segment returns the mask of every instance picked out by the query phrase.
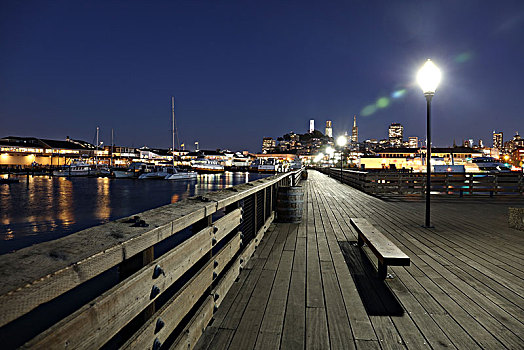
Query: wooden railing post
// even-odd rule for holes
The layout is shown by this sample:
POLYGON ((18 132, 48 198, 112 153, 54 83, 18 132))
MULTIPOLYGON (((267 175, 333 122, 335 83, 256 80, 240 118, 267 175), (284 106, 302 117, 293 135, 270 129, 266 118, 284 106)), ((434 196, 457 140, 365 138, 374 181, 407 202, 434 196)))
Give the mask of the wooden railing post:
POLYGON ((267 192, 268 188, 265 188, 263 191, 263 197, 264 195, 263 202, 263 212, 264 222, 266 221, 267 217, 267 192))
POLYGON ((253 216, 254 232, 256 236, 256 234, 258 229, 257 224, 258 223, 257 219, 258 200, 259 192, 256 192, 254 195, 254 206, 253 204, 254 211, 253 216))
MULTIPOLYGON (((154 246, 152 246, 133 256, 119 264, 118 268, 119 278, 119 282, 124 280, 154 260, 154 246)), ((155 301, 153 301, 150 305, 145 308, 134 321, 129 323, 122 331, 122 336, 127 338, 137 331, 139 327, 152 317, 156 310, 155 301)))

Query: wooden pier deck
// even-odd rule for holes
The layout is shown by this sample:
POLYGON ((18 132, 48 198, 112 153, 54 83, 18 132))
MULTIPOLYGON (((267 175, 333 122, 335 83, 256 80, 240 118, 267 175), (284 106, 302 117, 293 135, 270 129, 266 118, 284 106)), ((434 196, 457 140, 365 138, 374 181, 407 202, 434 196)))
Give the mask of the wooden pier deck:
POLYGON ((380 199, 363 193, 315 171, 310 171, 308 180, 302 182, 305 192, 303 221, 299 224, 273 224, 219 308, 197 345, 198 349, 407 349, 440 348, 475 349, 524 349, 524 232, 508 228, 507 213, 509 206, 524 206, 523 198, 434 198, 432 209, 433 230, 423 228, 424 202, 420 197, 380 199), (357 239, 349 220, 353 217, 366 218, 411 258, 411 266, 387 268, 394 277, 383 282, 378 280, 369 259, 353 244, 357 239))

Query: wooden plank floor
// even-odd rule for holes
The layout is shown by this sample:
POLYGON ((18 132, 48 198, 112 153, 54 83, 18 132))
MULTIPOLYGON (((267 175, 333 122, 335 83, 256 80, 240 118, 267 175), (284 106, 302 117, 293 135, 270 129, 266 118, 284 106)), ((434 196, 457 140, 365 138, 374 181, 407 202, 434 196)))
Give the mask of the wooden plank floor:
POLYGON ((508 228, 507 213, 509 206, 524 206, 522 198, 435 198, 432 203, 432 229, 423 229, 425 203, 420 197, 394 197, 382 199, 365 194, 315 171, 310 171, 308 180, 301 183, 305 190, 303 221, 299 224, 275 224, 271 226, 248 265, 230 291, 197 345, 198 349, 421 349, 455 348, 460 349, 524 349, 524 232, 508 228), (377 280, 370 258, 355 247, 356 235, 349 221, 353 217, 365 218, 389 238, 411 258, 411 267, 389 267, 393 277, 384 282, 377 280))

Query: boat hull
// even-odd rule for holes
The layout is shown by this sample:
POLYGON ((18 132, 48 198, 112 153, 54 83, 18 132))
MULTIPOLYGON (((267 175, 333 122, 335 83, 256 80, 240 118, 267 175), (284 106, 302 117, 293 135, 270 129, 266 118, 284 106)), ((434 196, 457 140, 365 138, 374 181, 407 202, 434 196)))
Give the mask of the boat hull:
POLYGON ((136 178, 138 177, 138 173, 134 172, 117 170, 114 170, 113 173, 114 177, 117 178, 136 178))
POLYGON ((192 180, 197 178, 197 173, 191 172, 193 173, 179 173, 171 174, 165 177, 166 180, 192 180))
POLYGON ((140 179, 145 179, 149 180, 158 179, 165 179, 169 174, 166 172, 149 172, 151 173, 146 173, 142 174, 137 178, 140 179))
POLYGON ((76 171, 59 170, 55 170, 54 172, 53 170, 53 176, 60 177, 74 177, 87 176, 92 175, 92 172, 88 170, 76 171))

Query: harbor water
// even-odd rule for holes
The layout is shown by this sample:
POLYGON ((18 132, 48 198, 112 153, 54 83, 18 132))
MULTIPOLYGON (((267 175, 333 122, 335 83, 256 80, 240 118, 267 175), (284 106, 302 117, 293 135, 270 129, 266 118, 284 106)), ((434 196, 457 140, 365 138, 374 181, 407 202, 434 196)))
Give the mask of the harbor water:
POLYGON ((267 176, 256 173, 240 173, 226 172, 218 174, 200 174, 196 180, 175 181, 97 178, 78 177, 66 178, 43 176, 18 176, 19 183, 0 184, 0 255, 35 244, 55 239, 94 226, 184 199, 251 181, 267 176))

